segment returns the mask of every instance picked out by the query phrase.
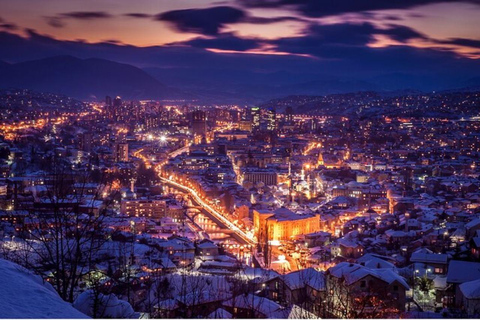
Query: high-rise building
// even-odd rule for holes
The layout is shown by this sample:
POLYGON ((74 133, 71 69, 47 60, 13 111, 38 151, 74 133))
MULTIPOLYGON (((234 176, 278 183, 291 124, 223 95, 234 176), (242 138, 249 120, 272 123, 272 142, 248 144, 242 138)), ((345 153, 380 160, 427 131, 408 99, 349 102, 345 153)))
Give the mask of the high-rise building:
POLYGON ((113 106, 117 108, 120 107, 121 107, 122 103, 121 97, 119 96, 117 96, 113 101, 113 106))
POLYGON ((128 160, 128 143, 122 142, 115 144, 115 158, 117 162, 127 162, 128 160))
POLYGON ((108 106, 112 106, 112 98, 110 96, 106 96, 105 101, 105 105, 108 106))
POLYGON ((293 120, 293 108, 290 106, 288 106, 285 111, 285 122, 288 124, 292 124, 293 120))
POLYGON ((207 131, 207 127, 206 122, 207 118, 205 112, 201 110, 197 110, 192 113, 192 132, 194 135, 198 135, 205 136, 207 131))
POLYGON ((92 148, 92 146, 93 134, 90 132, 85 132, 80 135, 80 147, 82 151, 86 152, 90 152, 92 148))
POLYGON ((252 107, 251 110, 252 131, 255 132, 259 131, 260 130, 261 120, 261 111, 259 107, 252 107))
POLYGON ((276 123, 276 110, 273 108, 269 108, 267 111, 266 117, 267 131, 276 131, 277 128, 276 123))

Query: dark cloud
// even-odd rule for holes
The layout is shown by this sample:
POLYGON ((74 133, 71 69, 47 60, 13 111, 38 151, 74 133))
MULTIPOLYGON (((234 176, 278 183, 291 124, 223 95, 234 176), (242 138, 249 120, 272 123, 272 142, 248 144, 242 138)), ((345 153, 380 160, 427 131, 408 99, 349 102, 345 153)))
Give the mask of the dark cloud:
POLYGON ((447 40, 437 40, 436 43, 443 44, 448 44, 461 46, 473 48, 480 48, 480 40, 475 39, 459 38, 451 38, 447 40))
POLYGON ((218 34, 222 27, 227 24, 240 22, 246 15, 244 11, 232 7, 224 6, 202 9, 193 9, 177 10, 161 13, 155 16, 156 20, 169 22, 179 31, 213 35, 218 34))
POLYGON ((59 15, 66 18, 70 18, 82 20, 101 19, 106 18, 110 18, 113 16, 112 15, 106 12, 102 11, 76 11, 74 12, 63 13, 59 15))
POLYGON ((45 17, 46 22, 51 26, 57 28, 61 28, 65 26, 66 24, 63 19, 55 16, 53 17, 45 17))
POLYGON ((391 25, 386 29, 380 29, 369 23, 365 22, 360 24, 343 23, 324 25, 312 25, 305 31, 305 35, 301 37, 294 37, 277 39, 271 42, 279 51, 297 54, 305 54, 328 59, 347 57, 352 57, 356 54, 361 54, 371 49, 366 47, 369 43, 373 42, 375 35, 385 35, 399 42, 403 43, 409 40, 418 38, 427 39, 424 35, 408 27, 396 25, 391 25))
POLYGON ((299 18, 293 17, 279 16, 281 17, 268 17, 270 18, 262 17, 256 17, 248 16, 243 19, 242 22, 250 23, 255 24, 268 24, 280 22, 289 21, 303 21, 305 20, 299 18))
POLYGON ((184 45, 197 48, 210 49, 232 50, 235 51, 245 51, 258 48, 261 46, 261 42, 257 39, 245 38, 241 38, 236 36, 232 33, 223 33, 214 38, 196 38, 188 41, 182 42, 173 43, 170 45, 184 45))
MULTIPOLYGON (((333 0, 248 0, 236 0, 241 4, 247 7, 257 7, 272 8, 280 6, 291 6, 293 7, 304 15, 311 17, 318 17, 348 13, 392 9, 407 9, 418 6, 423 5, 439 3, 453 2, 454 1, 440 0, 333 0)), ((480 0, 464 0, 454 2, 465 2, 477 4, 480 4, 480 0)))
POLYGON ((0 26, 1 29, 8 30, 17 30, 18 28, 19 27, 15 24, 11 23, 1 23, 0 26))
POLYGON ((428 37, 411 28, 405 26, 397 25, 389 25, 389 28, 385 30, 377 30, 377 33, 386 35, 390 37, 392 39, 401 42, 406 42, 407 40, 416 39, 428 39, 428 37))
POLYGON ((107 12, 101 11, 77 11, 71 12, 63 13, 53 16, 44 17, 47 23, 51 26, 57 28, 62 28, 66 26, 66 19, 86 20, 101 19, 111 18, 113 16, 107 12))
POLYGON ((144 13, 127 13, 123 15, 125 16, 135 18, 149 18, 153 17, 153 15, 144 13))

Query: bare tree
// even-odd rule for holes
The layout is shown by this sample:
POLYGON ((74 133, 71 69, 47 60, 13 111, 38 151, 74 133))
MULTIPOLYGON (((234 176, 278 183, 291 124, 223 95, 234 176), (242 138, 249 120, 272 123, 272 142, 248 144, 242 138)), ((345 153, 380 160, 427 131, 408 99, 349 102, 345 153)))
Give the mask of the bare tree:
POLYGON ((102 197, 98 189, 92 194, 88 194, 89 172, 85 170, 74 172, 69 163, 56 159, 51 167, 51 172, 45 176, 46 194, 43 198, 38 199, 32 208, 28 208, 28 217, 23 234, 26 246, 25 251, 17 250, 16 254, 22 265, 44 276, 48 274, 48 279, 63 299, 72 302, 84 276, 91 271, 98 258, 98 252, 107 239, 103 222, 105 217, 104 212, 98 205, 102 197))

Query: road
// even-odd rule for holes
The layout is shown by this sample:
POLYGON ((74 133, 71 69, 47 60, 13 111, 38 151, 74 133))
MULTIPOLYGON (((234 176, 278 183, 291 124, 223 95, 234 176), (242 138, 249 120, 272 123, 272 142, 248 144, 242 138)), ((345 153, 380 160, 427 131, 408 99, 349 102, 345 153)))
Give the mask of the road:
MULTIPOLYGON (((237 239, 248 245, 255 245, 256 243, 253 238, 253 236, 246 233, 233 223, 222 215, 209 204, 199 197, 196 191, 187 186, 181 184, 170 179, 159 176, 160 180, 169 185, 188 193, 197 204, 202 207, 207 214, 219 222, 234 233, 237 239)), ((148 168, 152 165, 148 158, 142 155, 143 149, 139 149, 133 153, 134 156, 139 158, 143 160, 148 168)), ((180 148, 173 151, 168 154, 168 158, 172 158, 177 156, 189 150, 189 146, 185 146, 180 148)), ((157 172, 161 172, 160 171, 162 167, 168 159, 165 162, 157 164, 156 167, 157 172)))
POLYGON ((196 203, 204 209, 207 213, 220 222, 227 228, 232 231, 241 239, 246 243, 244 244, 254 245, 256 244, 252 237, 239 228, 234 224, 219 213, 210 205, 203 200, 198 195, 194 190, 187 186, 178 183, 172 180, 166 178, 160 177, 163 182, 175 187, 183 191, 188 193, 196 203))

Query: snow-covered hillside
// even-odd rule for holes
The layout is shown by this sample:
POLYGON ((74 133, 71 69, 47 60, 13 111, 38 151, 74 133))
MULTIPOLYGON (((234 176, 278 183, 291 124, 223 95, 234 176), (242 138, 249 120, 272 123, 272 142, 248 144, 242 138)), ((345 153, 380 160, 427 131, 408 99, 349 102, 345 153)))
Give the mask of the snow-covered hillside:
POLYGON ((49 283, 45 283, 41 278, 22 267, 16 264, 0 258, 0 318, 88 318, 85 314, 81 313, 69 304, 61 299, 54 289, 49 283))

